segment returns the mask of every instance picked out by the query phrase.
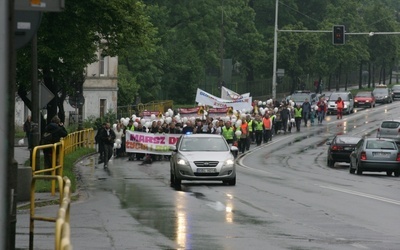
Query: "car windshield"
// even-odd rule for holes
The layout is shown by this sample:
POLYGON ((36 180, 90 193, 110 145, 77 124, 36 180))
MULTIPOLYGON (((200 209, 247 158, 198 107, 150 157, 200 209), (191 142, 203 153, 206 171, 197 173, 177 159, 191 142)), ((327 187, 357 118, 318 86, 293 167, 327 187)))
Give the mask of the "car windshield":
POLYGON ((371 93, 367 92, 359 92, 359 94, 358 92, 356 96, 359 97, 370 97, 371 95, 371 93))
POLYGON ((375 94, 387 94, 388 92, 389 91, 385 88, 377 88, 379 89, 374 89, 373 92, 375 94))
POLYGON ((386 128, 397 129, 399 127, 400 123, 395 121, 384 121, 381 125, 382 128, 386 128))
POLYGON ((183 138, 183 140, 181 144, 180 145, 180 150, 183 151, 228 151, 229 149, 223 138, 219 138, 217 137, 213 138, 207 137, 209 138, 203 138, 195 137, 191 138, 187 137, 188 138, 183 138))
POLYGON ((400 85, 394 85, 392 88, 392 90, 400 90, 400 85))
POLYGON ((336 143, 339 144, 357 144, 359 142, 361 138, 353 137, 337 137, 336 139, 336 143))
POLYGON ((342 97, 340 98, 344 101, 347 101, 348 99, 348 94, 344 93, 332 93, 330 97, 329 98, 330 101, 335 101, 339 98, 337 97, 342 97))
POLYGON ((390 141, 377 140, 373 140, 371 141, 367 141, 366 149, 384 149, 395 150, 396 148, 395 143, 390 141))
POLYGON ((304 99, 309 99, 309 95, 307 94, 293 94, 290 99, 294 101, 295 102, 303 102, 306 100, 304 99))

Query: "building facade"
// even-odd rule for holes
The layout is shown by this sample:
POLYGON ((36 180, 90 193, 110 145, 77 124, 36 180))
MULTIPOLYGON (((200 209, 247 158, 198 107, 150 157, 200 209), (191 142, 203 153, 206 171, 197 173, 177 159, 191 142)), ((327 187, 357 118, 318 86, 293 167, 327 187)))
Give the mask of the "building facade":
MULTIPOLYGON (((118 57, 102 56, 98 51, 98 61, 87 66, 85 70, 86 74, 86 78, 83 87, 84 104, 82 110, 82 119, 103 117, 108 111, 115 113, 117 112, 118 80, 117 78, 118 74, 118 57)), ((27 116, 31 113, 20 98, 16 95, 15 102, 15 125, 21 127, 25 121, 27 116)), ((71 124, 77 122, 76 115, 78 113, 77 109, 71 106, 67 99, 64 104, 65 115, 66 119, 65 124, 71 124)))

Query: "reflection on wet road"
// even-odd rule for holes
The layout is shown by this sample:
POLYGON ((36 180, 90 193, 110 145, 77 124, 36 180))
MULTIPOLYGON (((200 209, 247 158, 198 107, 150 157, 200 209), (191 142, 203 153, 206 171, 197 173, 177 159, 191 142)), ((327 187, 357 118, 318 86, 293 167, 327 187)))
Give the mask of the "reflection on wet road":
MULTIPOLYGON (((252 146, 252 150, 239 160, 237 186, 227 186, 219 182, 183 182, 181 189, 171 188, 169 184, 169 162, 165 160, 148 165, 141 165, 137 162, 130 162, 125 159, 114 159, 110 166, 109 173, 99 167, 93 172, 92 188, 114 192, 119 197, 122 207, 144 227, 150 227, 176 243, 176 249, 361 249, 400 249, 400 240, 396 233, 399 216, 397 201, 399 190, 398 179, 377 175, 353 176, 342 168, 331 169, 326 166, 326 142, 336 134, 356 134, 366 136, 375 136, 376 129, 381 120, 398 114, 399 108, 394 104, 378 106, 374 109, 358 110, 353 114, 344 116, 343 120, 337 120, 335 116, 328 116, 324 124, 300 128, 302 132, 275 136, 273 142, 256 149, 252 146), (383 204, 379 202, 385 198, 394 202, 383 204), (385 197, 377 199, 368 199, 368 194, 375 194, 369 197, 385 197), (368 211, 359 212, 362 207, 370 207, 368 211), (377 218, 375 213, 384 210, 377 218), (358 192, 366 195, 356 196, 358 192), (345 192, 336 190, 349 190, 345 192)), ((170 249, 167 244, 160 245, 160 249, 170 249)))

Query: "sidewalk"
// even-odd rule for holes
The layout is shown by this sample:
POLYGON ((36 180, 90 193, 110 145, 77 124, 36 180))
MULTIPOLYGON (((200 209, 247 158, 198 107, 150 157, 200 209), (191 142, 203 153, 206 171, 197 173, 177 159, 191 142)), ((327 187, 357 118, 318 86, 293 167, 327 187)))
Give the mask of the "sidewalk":
MULTIPOLYGON (((74 249, 94 249, 98 250, 121 249, 160 249, 160 246, 165 246, 169 249, 176 249, 177 247, 174 242, 162 235, 154 229, 143 226, 129 214, 127 210, 121 209, 120 201, 114 193, 96 187, 96 185, 102 185, 111 175, 98 166, 96 154, 85 158, 80 161, 75 165, 79 172, 80 189, 73 193, 74 200, 71 204, 70 212, 71 242, 74 249)), ((30 219, 29 202, 18 202, 15 247, 17 250, 29 249, 30 219)), ((50 222, 34 221, 34 229, 33 248, 42 250, 54 249, 55 243, 55 222, 50 222)), ((36 216, 56 218, 59 206, 57 205, 47 205, 45 206, 38 206, 35 212, 36 216)), ((14 152, 16 161, 22 166, 29 157, 29 152, 27 147, 15 147, 14 152)), ((130 162, 125 159, 114 159, 115 166, 130 167, 135 163, 139 164, 141 162, 130 162)), ((35 200, 43 201, 47 199, 57 200, 58 196, 51 197, 50 193, 36 193, 35 200)))

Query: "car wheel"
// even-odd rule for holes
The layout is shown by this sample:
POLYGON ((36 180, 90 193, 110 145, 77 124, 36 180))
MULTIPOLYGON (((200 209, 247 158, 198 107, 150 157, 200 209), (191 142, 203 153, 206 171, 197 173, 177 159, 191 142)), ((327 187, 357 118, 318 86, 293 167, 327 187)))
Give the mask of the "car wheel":
POLYGON ((170 176, 170 185, 172 188, 175 184, 175 177, 172 173, 171 171, 170 176))
POLYGON ((350 174, 354 174, 355 172, 355 170, 352 165, 351 161, 350 160, 349 172, 350 174))
POLYGON ((395 172, 394 170, 394 176, 396 177, 400 177, 400 170, 396 170, 395 172))
POLYGON ((176 178, 175 173, 174 175, 171 171, 170 176, 170 181, 171 187, 179 187, 181 184, 181 180, 176 178))
POLYGON ((363 172, 360 168, 358 163, 356 169, 356 174, 358 175, 362 175, 363 172))
POLYGON ((392 176, 393 172, 392 171, 388 171, 386 172, 387 176, 392 176))
POLYGON ((233 186, 237 185, 236 184, 236 177, 232 178, 234 179, 223 181, 223 183, 233 186))
POLYGON ((335 161, 334 160, 330 160, 329 157, 327 161, 327 166, 330 167, 334 167, 335 161))
POLYGON ((370 108, 373 108, 374 106, 375 105, 371 103, 370 108))

